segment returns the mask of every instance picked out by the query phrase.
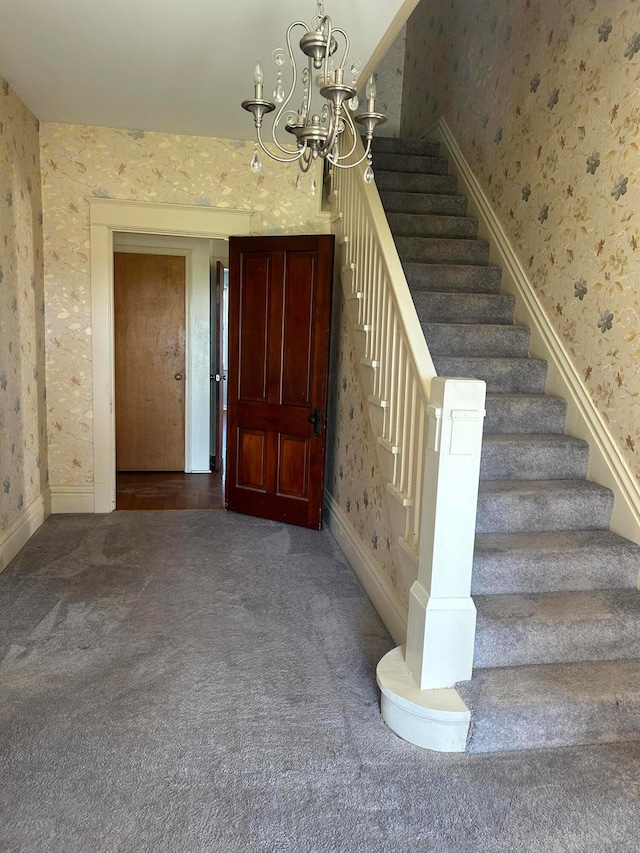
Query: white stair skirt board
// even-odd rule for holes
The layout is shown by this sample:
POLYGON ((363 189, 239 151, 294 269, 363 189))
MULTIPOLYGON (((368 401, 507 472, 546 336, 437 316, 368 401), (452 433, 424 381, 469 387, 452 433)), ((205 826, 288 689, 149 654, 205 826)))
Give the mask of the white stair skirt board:
POLYGON ((35 499, 25 508, 20 513, 13 521, 6 530, 0 533, 0 571, 6 568, 28 541, 35 533, 43 523, 51 512, 51 501, 48 487, 42 494, 35 499))
POLYGON ((490 263, 502 267, 502 293, 510 293, 516 296, 515 318, 517 323, 531 327, 530 355, 547 360, 548 367, 546 392, 565 398, 567 403, 566 433, 587 441, 590 449, 587 477, 610 488, 616 497, 611 518, 611 530, 640 545, 640 488, 588 392, 515 252, 488 199, 445 120, 442 116, 425 137, 441 142, 442 154, 449 159, 449 173, 459 178, 460 193, 468 197, 468 215, 478 218, 478 236, 490 242, 490 263))
POLYGON ((441 752, 464 752, 471 720, 471 712, 454 688, 421 690, 406 666, 404 647, 397 647, 382 658, 377 667, 377 682, 382 694, 381 701, 381 712, 386 723, 399 737, 420 747, 441 752))

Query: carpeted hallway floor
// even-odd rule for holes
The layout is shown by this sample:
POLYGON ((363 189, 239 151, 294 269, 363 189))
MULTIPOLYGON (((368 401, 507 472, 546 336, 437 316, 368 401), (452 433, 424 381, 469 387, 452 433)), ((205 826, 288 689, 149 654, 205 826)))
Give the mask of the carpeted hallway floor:
POLYGON ((636 851, 640 812, 640 744, 471 756, 430 754, 396 738, 380 719, 375 664, 393 644, 330 536, 223 512, 180 512, 51 517, 0 579, 0 853, 198 853, 438 851, 545 851, 636 851))

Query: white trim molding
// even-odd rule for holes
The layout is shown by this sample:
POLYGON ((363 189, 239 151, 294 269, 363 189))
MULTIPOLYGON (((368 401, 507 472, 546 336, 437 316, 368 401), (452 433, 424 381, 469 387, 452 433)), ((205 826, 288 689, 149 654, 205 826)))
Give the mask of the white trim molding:
POLYGON ((399 645, 405 643, 407 627, 407 609, 398 596, 395 590, 376 562, 366 549, 351 526, 346 515, 330 493, 325 489, 325 521, 347 561, 360 582, 394 641, 399 645))
POLYGON ((462 193, 467 195, 469 203, 469 214, 478 218, 479 226, 478 235, 490 242, 490 262, 501 266, 503 271, 502 290, 516 296, 516 321, 531 327, 530 351, 533 356, 545 359, 548 365, 546 392, 566 398, 567 404, 566 432, 588 442, 590 449, 587 477, 613 490, 615 499, 610 528, 620 535, 640 544, 640 487, 588 392, 560 337, 553 326, 489 200, 477 179, 445 120, 442 116, 427 136, 439 140, 449 161, 451 173, 459 179, 462 193))
POLYGON ((51 514, 82 513, 93 513, 95 510, 95 490, 92 484, 71 485, 61 484, 55 484, 50 486, 51 502, 51 514))
POLYGON ((27 506, 19 514, 0 535, 0 572, 9 564, 37 531, 51 513, 51 502, 50 491, 48 487, 27 506))

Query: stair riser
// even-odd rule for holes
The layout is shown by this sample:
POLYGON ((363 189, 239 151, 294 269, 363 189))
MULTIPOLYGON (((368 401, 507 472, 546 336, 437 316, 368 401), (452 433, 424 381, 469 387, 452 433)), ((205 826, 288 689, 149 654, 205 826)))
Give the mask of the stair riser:
POLYGON ((527 443, 524 447, 516 442, 493 444, 484 441, 482 449, 480 475, 480 480, 541 480, 564 479, 582 479, 586 476, 589 452, 588 446, 581 444, 572 445, 567 443, 549 446, 542 441, 534 444, 527 443))
POLYGON ((565 399, 543 395, 535 397, 511 397, 505 394, 501 398, 488 396, 485 403, 486 413, 484 428, 484 434, 560 434, 564 432, 567 405, 565 399))
POLYGON ((547 367, 546 362, 535 359, 468 359, 445 357, 434 357, 434 364, 438 375, 448 377, 476 378, 486 382, 487 393, 523 394, 543 394, 547 367))
POLYGON ((524 619, 518 626, 499 624, 484 615, 477 601, 478 608, 476 645, 474 659, 474 667, 479 668, 627 659, 640 658, 640 618, 630 618, 624 622, 597 618, 587 623, 583 622, 571 623, 570 613, 566 615, 560 638, 557 625, 551 624, 536 625, 524 619))
POLYGON ((446 175, 448 171, 448 162, 445 158, 410 154, 376 152, 374 166, 376 170, 402 172, 414 174, 425 174, 446 175))
POLYGON ((538 493, 523 494, 503 493, 483 493, 482 488, 479 493, 476 526, 476 533, 523 533, 562 530, 608 529, 613 502, 612 496, 605 497, 598 492, 584 493, 580 491, 542 494, 538 493))
POLYGON ((486 537, 478 536, 474 556, 472 579, 472 595, 500 595, 520 593, 530 593, 635 588, 638 580, 639 561, 637 548, 625 540, 612 543, 609 538, 614 535, 607 531, 593 533, 593 540, 580 545, 565 544, 552 547, 519 547, 521 536, 510 550, 501 542, 499 548, 493 548, 486 544, 486 537))
POLYGON ((466 293, 498 294, 500 290, 502 272, 499 267, 489 266, 431 264, 404 262, 403 266, 408 283, 412 290, 445 292, 466 293))
POLYGON ((407 154, 413 155, 439 157, 440 146, 437 141, 433 141, 414 139, 400 139, 392 137, 375 136, 372 143, 373 154, 382 153, 407 154))
POLYGON ((437 237, 472 239, 477 236, 478 221, 471 217, 432 215, 417 215, 402 213, 395 214, 389 213, 387 217, 394 237, 399 236, 437 237))
POLYGON ((452 293, 414 293, 413 297, 419 319, 425 323, 480 323, 509 324, 513 323, 515 300, 514 296, 498 294, 467 294, 463 295, 452 293))
POLYGON ((460 684, 458 689, 463 699, 474 708, 474 718, 466 751, 475 753, 621 742, 640 739, 640 674, 637 660, 527 666, 521 678, 517 668, 477 669, 473 681, 460 684))
POLYGON ((386 213, 417 214, 455 216, 466 216, 467 200, 465 196, 441 194, 432 194, 389 192, 379 192, 386 213))
POLYGON ((457 180, 454 176, 442 175, 415 174, 389 171, 376 170, 375 175, 375 182, 379 190, 401 192, 406 192, 436 194, 457 194, 457 180))
POLYGON ((395 241, 398 252, 403 262, 423 262, 482 265, 488 264, 489 256, 489 243, 478 240, 408 237, 395 237, 395 241))
POLYGON ((499 723, 493 721, 486 726, 483 721, 474 720, 473 740, 468 743, 466 751, 470 754, 479 754, 537 749, 564 748, 575 746, 590 746, 640 740, 640 707, 632 706, 620 714, 616 726, 612 729, 609 725, 609 719, 616 709, 613 703, 605 709, 595 706, 591 714, 584 706, 575 712, 562 715, 559 710, 549 709, 538 717, 535 725, 525 725, 523 717, 530 721, 530 715, 518 709, 502 716, 499 723), (498 740, 491 728, 499 724, 501 733, 509 732, 508 736, 498 740), (584 715, 589 715, 590 723, 584 724, 584 715), (557 723, 561 715, 563 721, 557 723))
POLYGON ((527 358, 530 338, 529 327, 509 325, 499 325, 501 326, 465 324, 456 325, 423 323, 422 327, 432 356, 447 356, 497 358, 527 358))

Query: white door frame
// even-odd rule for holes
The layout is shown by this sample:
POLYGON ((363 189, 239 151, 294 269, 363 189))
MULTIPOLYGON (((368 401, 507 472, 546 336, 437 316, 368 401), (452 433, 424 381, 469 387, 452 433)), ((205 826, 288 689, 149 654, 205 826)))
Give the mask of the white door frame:
POLYGON ((209 305, 210 297, 210 240, 195 238, 114 232, 114 252, 176 256, 185 258, 185 411, 184 472, 190 473, 210 471, 209 423, 210 369, 209 305))
POLYGON ((116 490, 114 385, 114 319, 113 242, 114 232, 125 232, 211 238, 225 238, 232 235, 250 235, 252 211, 124 201, 91 197, 87 199, 90 211, 92 326, 94 475, 94 510, 97 514, 115 510, 116 490))

